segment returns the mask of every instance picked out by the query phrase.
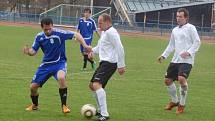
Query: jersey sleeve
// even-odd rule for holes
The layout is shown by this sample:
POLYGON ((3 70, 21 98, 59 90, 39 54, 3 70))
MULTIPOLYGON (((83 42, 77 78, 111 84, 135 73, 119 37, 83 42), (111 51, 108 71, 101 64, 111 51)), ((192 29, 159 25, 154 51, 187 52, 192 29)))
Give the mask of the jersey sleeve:
POLYGON ((190 53, 191 56, 194 56, 197 51, 198 51, 201 44, 201 42, 197 31, 195 27, 196 26, 192 26, 190 29, 191 39, 192 37, 193 43, 191 47, 192 48, 188 48, 190 49, 186 52, 190 53))
POLYGON ((38 51, 40 47, 40 42, 39 44, 40 37, 38 36, 36 36, 33 44, 32 43, 32 48, 36 53, 38 51))
POLYGON ((120 37, 118 33, 109 33, 108 36, 108 38, 112 38, 110 39, 109 39, 115 48, 117 53, 117 58, 118 62, 117 63, 117 67, 120 68, 125 67, 125 54, 123 45, 122 45, 120 37))
POLYGON ((174 37, 173 32, 172 32, 169 42, 169 43, 165 50, 162 54, 162 56, 166 58, 174 51, 175 47, 175 41, 174 37))
POLYGON ((93 23, 92 29, 94 30, 92 31, 97 31, 97 27, 95 21, 93 20, 92 24, 93 23))
POLYGON ((73 31, 65 30, 62 32, 62 38, 63 36, 64 40, 72 39, 74 37, 75 33, 73 31))

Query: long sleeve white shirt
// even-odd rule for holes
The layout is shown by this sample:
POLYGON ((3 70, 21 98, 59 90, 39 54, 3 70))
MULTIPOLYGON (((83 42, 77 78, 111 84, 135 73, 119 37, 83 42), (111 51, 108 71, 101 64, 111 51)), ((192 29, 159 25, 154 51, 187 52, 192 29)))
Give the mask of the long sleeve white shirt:
POLYGON ((100 62, 103 61, 107 61, 111 63, 117 63, 117 66, 118 68, 125 67, 125 59, 124 49, 120 39, 120 37, 116 29, 112 27, 111 27, 107 30, 102 32, 101 35, 100 40, 99 38, 97 46, 92 49, 93 50, 93 54, 98 54, 99 56, 100 62))
POLYGON ((173 29, 172 32, 169 43, 167 47, 163 53, 162 56, 166 58, 170 55, 171 52, 175 51, 171 62, 174 63, 186 63, 194 65, 194 60, 195 54, 198 50, 201 44, 199 36, 196 29, 194 25, 188 23, 180 27, 178 26, 173 29), (179 55, 184 52, 187 52, 191 55, 185 58, 183 58, 179 55))

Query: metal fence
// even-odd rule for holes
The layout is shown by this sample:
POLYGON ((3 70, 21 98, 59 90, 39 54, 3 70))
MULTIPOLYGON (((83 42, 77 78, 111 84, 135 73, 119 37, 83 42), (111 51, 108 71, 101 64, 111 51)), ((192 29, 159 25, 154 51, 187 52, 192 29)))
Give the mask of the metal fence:
MULTIPOLYGON (((129 24, 125 22, 114 21, 113 19, 113 25, 118 29, 125 32, 135 32, 147 34, 151 34, 155 35, 160 36, 166 35, 171 33, 172 29, 177 25, 176 23, 172 24, 162 24, 150 22, 146 23, 140 22, 134 22, 132 27, 127 25, 129 25, 129 24)), ((33 23, 39 23, 39 14, 35 14, 17 13, 0 11, 0 21, 14 22, 14 23, 18 22, 33 23)), ((215 41, 215 28, 205 27, 200 27, 196 26, 197 29, 199 34, 202 38, 204 38, 215 41)), ((72 17, 66 16, 61 16, 62 18, 61 17, 61 22, 63 25, 74 26, 76 25, 79 18, 72 17)), ((59 18, 60 16, 55 16, 52 18, 54 18, 53 20, 55 24, 59 24, 59 18)), ((96 17, 95 20, 96 21, 97 21, 96 17)))

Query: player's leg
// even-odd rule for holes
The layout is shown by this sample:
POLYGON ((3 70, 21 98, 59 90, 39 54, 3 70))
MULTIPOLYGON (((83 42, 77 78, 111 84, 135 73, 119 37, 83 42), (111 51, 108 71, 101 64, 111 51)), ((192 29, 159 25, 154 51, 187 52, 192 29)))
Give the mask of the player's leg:
POLYGON ((70 110, 67 106, 66 101, 67 103, 67 91, 66 76, 66 70, 67 72, 66 67, 66 63, 61 63, 57 65, 56 66, 56 71, 54 75, 55 79, 58 81, 59 87, 59 93, 61 101, 62 111, 64 113, 69 113, 70 111, 70 110))
POLYGON ((190 64, 180 64, 179 68, 178 79, 180 85, 179 89, 180 93, 180 102, 176 113, 183 113, 184 111, 186 101, 188 89, 188 86, 187 79, 189 75, 192 68, 192 65, 190 64))
POLYGON ((84 52, 82 53, 83 57, 83 61, 84 61, 83 65, 83 69, 81 70, 85 71, 87 66, 88 55, 84 52))
MULTIPOLYGON (((93 58, 88 58, 88 54, 87 57, 86 55, 87 59, 91 64, 92 69, 95 70, 96 67, 95 62, 93 58)), ((87 39, 86 44, 90 46, 92 42, 92 39, 89 40, 88 41, 87 39)))
POLYGON ((35 110, 39 109, 38 108, 38 98, 39 96, 38 89, 40 86, 36 83, 31 83, 30 88, 30 95, 32 102, 32 104, 27 107, 26 110, 30 111, 35 110))
POLYGON ((42 86, 48 79, 51 75, 48 68, 39 67, 37 71, 32 80, 30 87, 30 95, 32 102, 32 104, 25 109, 29 111, 36 110, 38 109, 38 101, 39 95, 38 91, 39 87, 43 87, 42 86))
POLYGON ((93 85, 92 79, 93 81, 95 77, 97 73, 97 72, 100 68, 99 66, 94 73, 90 83, 89 82, 89 87, 90 89, 93 93, 93 97, 95 98, 97 106, 97 111, 96 115, 99 116, 100 116, 101 111, 100 108, 98 100, 98 97, 96 93, 96 90, 94 90, 93 85))
POLYGON ((115 72, 117 67, 116 63, 102 62, 101 62, 98 68, 95 72, 92 79, 91 80, 90 88, 95 91, 96 95, 96 99, 97 103, 99 106, 101 116, 99 118, 98 116, 98 121, 108 120, 107 119, 109 118, 109 114, 107 110, 106 93, 104 89, 107 83, 110 78, 114 73, 115 72))
POLYGON ((167 88, 167 90, 171 98, 171 102, 170 102, 166 105, 165 110, 171 110, 172 108, 177 106, 179 101, 178 100, 177 92, 175 83, 174 82, 174 81, 177 77, 178 72, 177 65, 178 64, 170 63, 166 73, 164 81, 167 88))
POLYGON ((82 69, 83 71, 86 70, 87 65, 87 61, 88 55, 85 53, 84 48, 81 44, 80 46, 80 50, 82 54, 83 58, 83 65, 82 69))

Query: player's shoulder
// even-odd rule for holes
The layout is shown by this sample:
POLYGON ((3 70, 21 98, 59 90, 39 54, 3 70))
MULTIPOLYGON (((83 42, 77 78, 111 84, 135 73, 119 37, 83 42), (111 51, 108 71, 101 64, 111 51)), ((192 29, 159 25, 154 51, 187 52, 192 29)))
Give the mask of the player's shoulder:
POLYGON ((79 22, 83 22, 84 20, 82 16, 80 19, 79 17, 79 22))
POLYGON ((119 35, 118 31, 113 27, 111 27, 107 30, 106 31, 105 33, 110 36, 112 36, 119 35))
POLYGON ((109 33, 118 33, 116 29, 112 26, 113 27, 111 27, 106 31, 109 33))
POLYGON ((39 41, 39 39, 44 37, 44 32, 42 31, 38 33, 35 37, 35 39, 38 39, 39 41))
POLYGON ((74 33, 74 32, 67 30, 65 30, 57 28, 53 28, 53 32, 56 34, 61 34, 74 33))
POLYGON ((186 26, 191 29, 196 29, 196 28, 193 24, 187 23, 186 26))
POLYGON ((96 21, 92 18, 89 18, 89 21, 94 22, 96 21))
POLYGON ((44 32, 42 31, 36 34, 38 35, 35 36, 43 36, 44 32))

